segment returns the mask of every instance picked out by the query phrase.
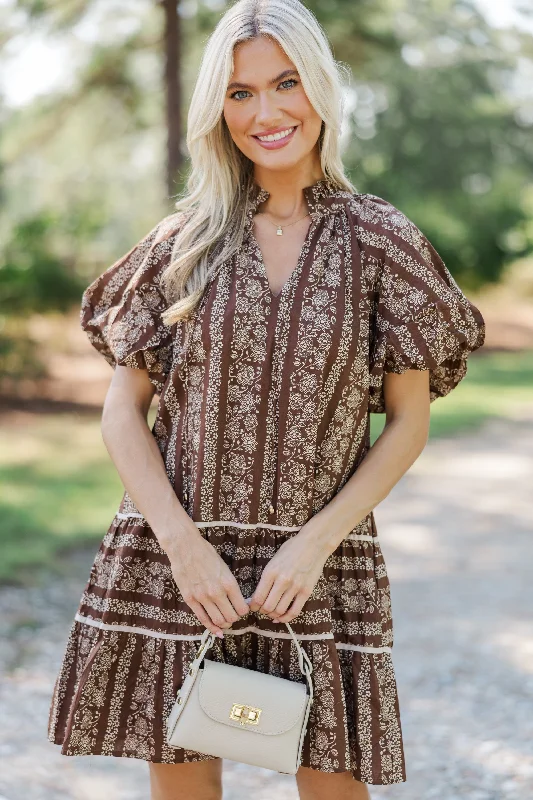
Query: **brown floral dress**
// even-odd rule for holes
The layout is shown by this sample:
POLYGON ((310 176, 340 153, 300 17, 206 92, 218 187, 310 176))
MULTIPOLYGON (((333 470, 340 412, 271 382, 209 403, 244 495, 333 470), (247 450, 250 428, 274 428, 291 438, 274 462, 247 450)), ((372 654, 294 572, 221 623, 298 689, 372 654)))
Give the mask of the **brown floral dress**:
MULTIPOLYGON (((88 287, 82 297, 81 324, 92 344, 111 363, 146 369, 160 399, 153 429, 173 489, 200 531, 229 565, 245 597, 252 595, 264 568, 281 544, 332 499, 355 471, 369 449, 369 412, 384 412, 383 373, 428 368, 431 400, 447 395, 466 374, 468 353, 483 345, 485 329, 482 313, 468 301, 428 240, 406 216, 385 200, 370 194, 353 194, 322 178, 304 189, 312 220, 296 268, 278 295, 272 294, 253 227, 253 215, 269 193, 255 182, 250 189, 243 247, 217 270, 191 320, 166 327, 159 316, 166 304, 159 278, 170 257, 180 214, 170 215, 88 287)), ((100 754, 169 763, 202 760, 212 756, 166 745, 164 726, 204 628, 179 594, 166 553, 126 492, 99 548, 69 634, 51 702, 48 735, 64 755, 100 754)), ((374 785, 406 781, 398 696, 392 659, 393 633, 389 582, 372 512, 357 524, 328 558, 317 585, 292 626, 312 662, 315 692, 301 764, 327 772, 350 771, 357 780, 374 785)), ((298 681, 302 681, 296 650, 285 625, 252 611, 216 641, 208 657, 298 681)))

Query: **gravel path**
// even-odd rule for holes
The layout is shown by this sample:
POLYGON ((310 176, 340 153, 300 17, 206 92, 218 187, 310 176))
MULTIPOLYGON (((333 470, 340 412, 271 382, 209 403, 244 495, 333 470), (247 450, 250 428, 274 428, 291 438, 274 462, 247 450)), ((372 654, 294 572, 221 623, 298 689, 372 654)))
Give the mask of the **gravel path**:
MULTIPOLYGON (((533 409, 514 419, 487 423, 481 432, 429 443, 415 464, 374 511, 391 580, 395 635, 394 653, 406 750, 408 783, 371 789, 372 800, 530 800, 533 796, 533 639, 531 569, 532 557, 533 409)), ((107 757, 65 757, 46 738, 46 723, 51 693, 69 626, 96 550, 92 548, 68 562, 62 581, 29 589, 0 588, 0 629, 2 635, 0 701, 0 800, 149 800, 148 769, 143 761, 107 757)), ((294 778, 225 761, 225 800, 243 800, 253 794, 255 800, 297 800, 294 778)))

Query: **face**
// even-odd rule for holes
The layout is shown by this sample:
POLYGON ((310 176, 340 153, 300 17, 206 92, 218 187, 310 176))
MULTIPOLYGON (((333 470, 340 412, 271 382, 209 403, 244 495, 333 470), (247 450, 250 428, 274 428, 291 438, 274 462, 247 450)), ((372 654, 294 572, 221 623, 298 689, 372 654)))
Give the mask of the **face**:
POLYGON ((223 113, 233 140, 239 149, 258 166, 270 170, 285 170, 308 161, 310 165, 319 162, 317 141, 320 133, 322 120, 310 103, 303 89, 299 74, 278 43, 267 37, 261 37, 237 44, 234 50, 234 70, 227 88, 223 113), (285 135, 276 140, 261 141, 257 136, 277 132, 285 135))

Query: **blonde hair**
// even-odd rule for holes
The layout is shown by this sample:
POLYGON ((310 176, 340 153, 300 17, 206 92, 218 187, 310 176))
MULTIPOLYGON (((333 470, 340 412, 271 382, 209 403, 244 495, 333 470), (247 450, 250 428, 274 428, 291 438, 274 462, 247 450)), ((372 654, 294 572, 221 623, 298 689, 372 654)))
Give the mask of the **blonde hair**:
POLYGON ((233 51, 236 44, 263 36, 273 37, 299 72, 303 88, 311 104, 323 121, 318 143, 323 174, 341 189, 356 192, 346 175, 340 156, 339 138, 343 111, 343 77, 350 69, 334 59, 327 37, 314 15, 300 0, 238 0, 220 19, 206 45, 188 113, 187 142, 191 165, 186 185, 188 192, 174 203, 178 225, 170 263, 161 277, 169 296, 176 300, 161 315, 168 326, 189 315, 198 303, 207 283, 220 265, 231 257, 242 245, 247 211, 247 197, 253 183, 253 163, 234 144, 223 115, 223 108, 228 84, 234 69, 233 51))

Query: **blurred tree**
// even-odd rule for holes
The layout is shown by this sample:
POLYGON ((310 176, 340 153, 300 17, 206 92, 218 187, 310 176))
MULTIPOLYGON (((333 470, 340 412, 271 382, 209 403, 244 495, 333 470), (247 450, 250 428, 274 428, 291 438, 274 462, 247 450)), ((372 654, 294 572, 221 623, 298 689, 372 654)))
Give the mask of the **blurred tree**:
POLYGON ((77 220, 57 217, 51 212, 44 212, 27 218, 15 225, 10 240, 2 251, 1 276, 0 313, 21 315, 30 312, 42 312, 66 309, 77 300, 84 287, 85 281, 72 268, 68 252, 63 252, 65 239, 71 235, 73 243, 80 245, 92 229, 87 216, 77 220), (77 227, 72 230, 73 223, 77 227))
POLYGON ((433 242, 457 278, 469 287, 476 288, 486 281, 497 281, 506 262, 532 249, 531 214, 527 199, 533 172, 533 157, 531 76, 533 36, 517 30, 512 32, 490 28, 474 2, 450 0, 403 0, 390 5, 385 21, 394 29, 397 47, 381 51, 380 56, 356 65, 349 116, 351 144, 345 158, 358 190, 383 196, 409 215, 433 242))
POLYGON ((167 192, 171 197, 174 187, 174 181, 182 165, 183 158, 180 145, 181 141, 181 83, 180 79, 181 51, 181 31, 179 9, 179 0, 160 0, 164 13, 165 87, 167 123, 167 192))
MULTIPOLYGON (((153 46, 159 46, 164 64, 162 74, 166 104, 167 146, 166 171, 166 184, 168 195, 173 193, 175 181, 183 162, 181 147, 182 134, 181 111, 181 32, 179 10, 180 0, 153 0, 163 11, 163 33, 160 42, 148 42, 153 46)), ((85 74, 80 78, 77 102, 82 101, 89 91, 102 87, 116 97, 121 96, 133 113, 139 108, 138 85, 130 71, 130 55, 146 45, 142 33, 127 41, 96 48, 85 74)), ((81 22, 100 4, 100 0, 71 0, 67 3, 62 0, 16 0, 15 7, 26 14, 30 20, 39 20, 48 26, 51 34, 60 31, 68 31, 81 22)), ((60 102, 56 107, 56 120, 60 118, 65 106, 60 102)), ((71 109, 73 96, 65 97, 67 109, 71 109)))

